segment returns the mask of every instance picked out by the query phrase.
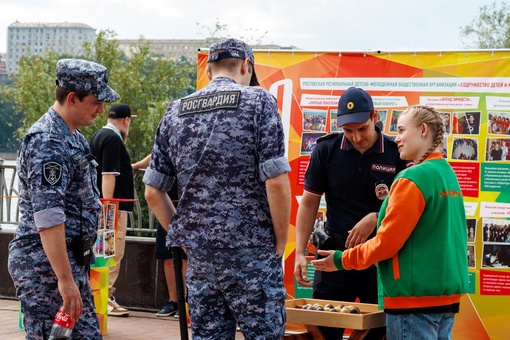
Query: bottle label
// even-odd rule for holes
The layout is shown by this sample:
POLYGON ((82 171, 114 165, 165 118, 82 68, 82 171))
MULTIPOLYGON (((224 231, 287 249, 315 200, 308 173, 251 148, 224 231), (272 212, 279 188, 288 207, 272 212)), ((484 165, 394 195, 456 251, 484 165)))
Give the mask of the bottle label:
POLYGON ((69 313, 65 312, 61 309, 60 308, 58 312, 56 315, 54 320, 54 324, 70 329, 74 328, 74 323, 71 318, 69 313))

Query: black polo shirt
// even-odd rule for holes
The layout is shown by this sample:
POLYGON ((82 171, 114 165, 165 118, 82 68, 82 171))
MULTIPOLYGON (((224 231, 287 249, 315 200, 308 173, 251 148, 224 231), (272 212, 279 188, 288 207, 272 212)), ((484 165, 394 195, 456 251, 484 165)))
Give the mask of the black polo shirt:
MULTIPOLYGON (((97 183, 102 198, 102 174, 112 174, 116 176, 114 192, 114 198, 125 199, 134 199, 134 176, 130 157, 124 143, 120 137, 116 132, 108 128, 104 127, 95 132, 90 141, 91 152, 95 157, 98 163, 97 172, 97 183)), ((133 202, 119 202, 119 210, 126 211, 133 211, 133 202)))
POLYGON ((343 133, 335 134, 330 134, 319 139, 312 153, 305 177, 304 190, 313 194, 320 195, 324 193, 327 204, 326 219, 326 229, 346 235, 349 230, 366 215, 371 212, 378 212, 383 200, 376 196, 376 187, 381 184, 387 185, 388 191, 397 173, 414 162, 404 161, 400 159, 397 146, 391 137, 382 134, 378 131, 379 136, 375 144, 363 154, 354 148, 343 133))

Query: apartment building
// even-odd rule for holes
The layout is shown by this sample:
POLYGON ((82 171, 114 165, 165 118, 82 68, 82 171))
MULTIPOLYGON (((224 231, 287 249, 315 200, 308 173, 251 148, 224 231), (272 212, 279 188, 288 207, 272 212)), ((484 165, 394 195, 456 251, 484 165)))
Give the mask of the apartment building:
MULTIPOLYGON (((210 38, 206 39, 146 39, 142 40, 130 39, 118 39, 120 49, 125 53, 127 57, 131 56, 133 51, 142 43, 151 43, 151 52, 156 56, 163 56, 171 60, 177 60, 183 57, 191 63, 196 63, 199 49, 209 50, 208 49, 212 43, 218 40, 217 38, 210 38)), ((255 50, 260 49, 266 50, 297 49, 293 46, 287 47, 283 47, 279 45, 269 44, 261 45, 254 45, 250 46, 255 50)))
MULTIPOLYGON (((8 33, 6 63, 6 69, 7 73, 18 71, 18 63, 23 55, 35 55, 47 51, 52 51, 59 54, 67 54, 79 57, 83 51, 83 45, 84 41, 94 42, 96 29, 82 23, 21 23, 17 21, 8 27, 8 33)), ((162 56, 172 60, 184 58, 192 63, 196 63, 198 50, 202 48, 207 49, 218 38, 209 38, 205 39, 117 39, 120 48, 129 58, 140 43, 147 42, 151 44, 151 51, 154 56, 162 56)), ((252 45, 253 49, 279 50, 284 49, 297 49, 293 46, 287 47, 271 44, 264 45, 252 45)))
POLYGON ((18 72, 18 63, 23 55, 34 55, 42 53, 44 51, 52 51, 58 53, 67 53, 73 55, 82 55, 83 43, 87 41, 92 42, 95 40, 95 29, 83 23, 21 23, 17 21, 8 26, 7 38, 7 51, 6 66, 7 72, 18 72))
POLYGON ((6 57, 4 53, 0 53, 0 85, 4 84, 4 83, 7 79, 6 61, 6 57))

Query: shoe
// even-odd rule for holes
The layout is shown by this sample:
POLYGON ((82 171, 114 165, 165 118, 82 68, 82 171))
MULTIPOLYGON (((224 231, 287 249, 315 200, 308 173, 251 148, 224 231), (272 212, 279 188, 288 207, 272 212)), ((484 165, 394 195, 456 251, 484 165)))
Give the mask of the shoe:
POLYGON ((129 314, 129 311, 125 308, 124 308, 117 303, 114 297, 110 297, 108 300, 108 315, 111 316, 126 316, 126 318, 129 314))
POLYGON ((156 316, 163 317, 165 317, 173 315, 177 313, 178 307, 177 303, 169 300, 165 304, 156 314, 156 316))
POLYGON ((178 311, 174 314, 174 318, 180 319, 179 318, 179 312, 178 311))

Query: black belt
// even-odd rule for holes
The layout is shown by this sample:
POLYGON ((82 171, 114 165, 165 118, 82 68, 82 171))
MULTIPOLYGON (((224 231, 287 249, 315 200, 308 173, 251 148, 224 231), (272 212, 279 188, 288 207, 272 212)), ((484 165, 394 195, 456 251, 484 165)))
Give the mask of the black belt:
POLYGON ((345 243, 347 238, 348 237, 343 234, 331 231, 332 230, 326 229, 325 231, 327 235, 331 237, 333 240, 332 244, 331 244, 330 248, 335 250, 339 250, 343 251, 347 249, 345 245, 345 243))

